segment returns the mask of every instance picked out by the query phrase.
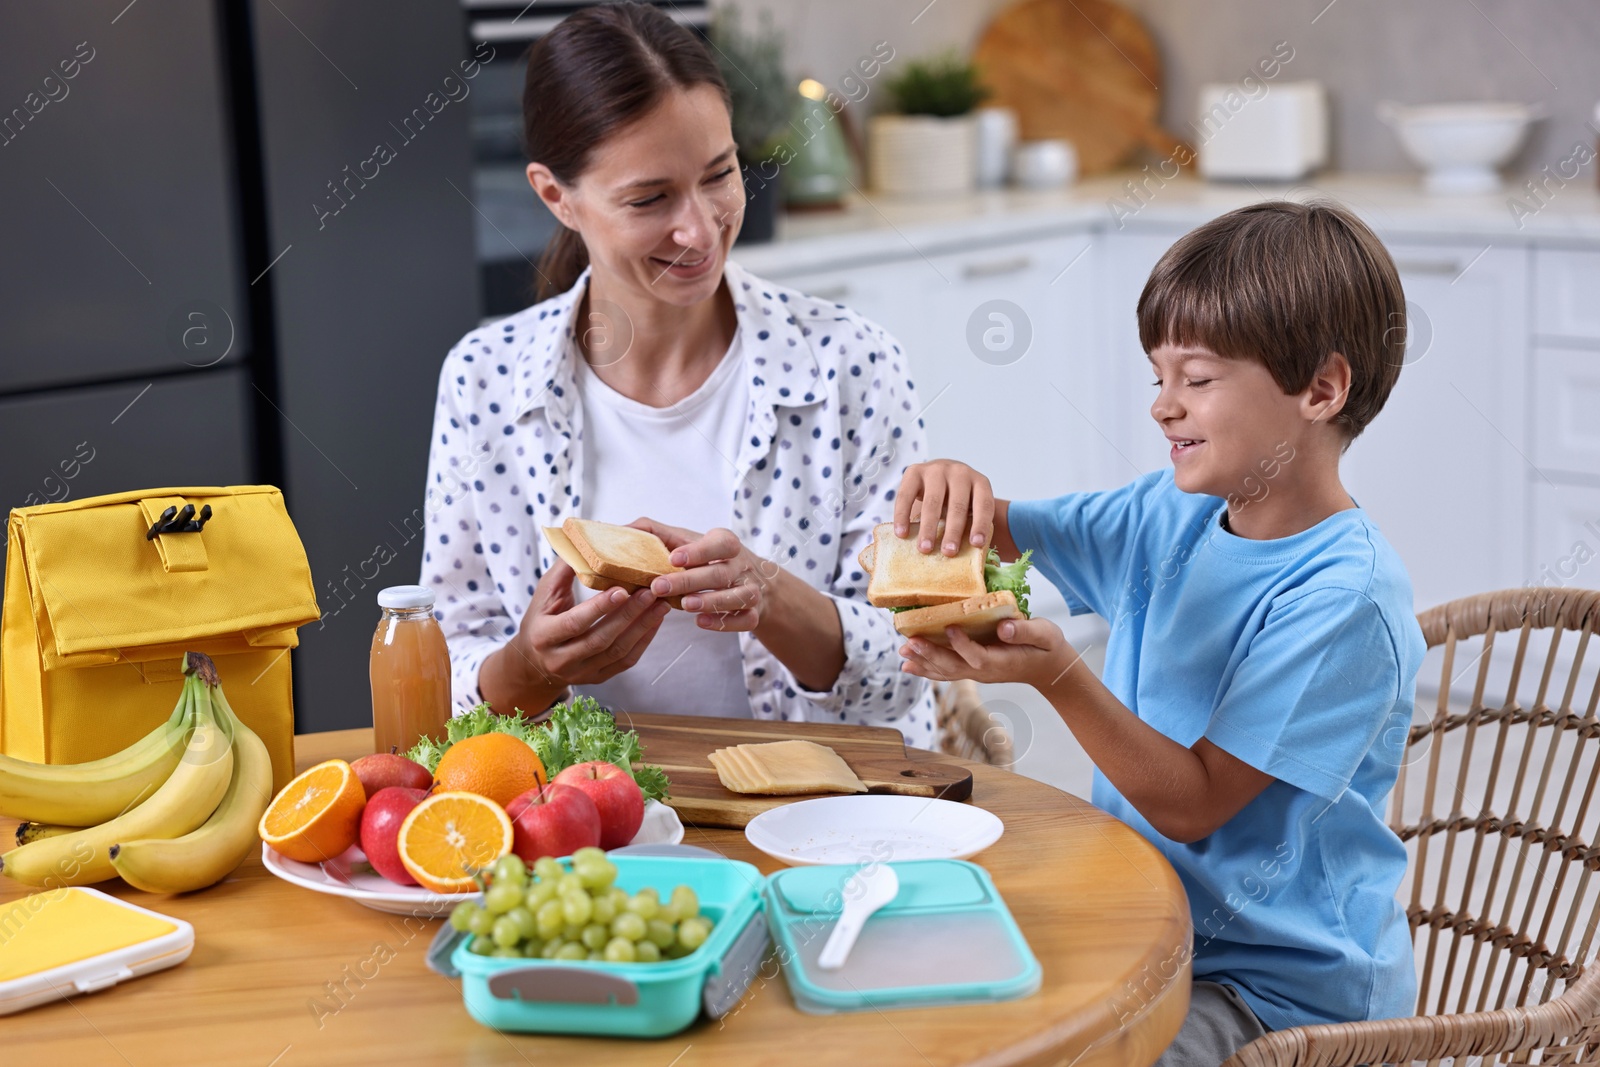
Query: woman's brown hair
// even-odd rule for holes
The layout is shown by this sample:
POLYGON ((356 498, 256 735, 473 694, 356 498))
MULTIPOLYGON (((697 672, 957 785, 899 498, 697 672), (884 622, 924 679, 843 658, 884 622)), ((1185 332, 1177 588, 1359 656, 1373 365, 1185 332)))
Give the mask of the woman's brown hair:
MULTIPOLYGON (((653 5, 622 1, 590 8, 567 17, 530 49, 523 98, 524 144, 529 160, 546 165, 561 184, 569 186, 585 171, 595 150, 609 135, 646 115, 670 91, 710 85, 729 103, 729 90, 713 58, 697 36, 653 5)), ((560 224, 541 256, 537 269, 536 299, 541 301, 570 289, 588 264, 588 251, 577 233, 560 224)))
POLYGON ((1287 395, 1303 392, 1331 353, 1341 353, 1350 365, 1351 381, 1343 406, 1332 420, 1352 441, 1381 410, 1397 380, 1405 357, 1407 314, 1400 278, 1390 255, 1371 229, 1346 209, 1330 202, 1267 201, 1232 211, 1184 235, 1162 256, 1146 284, 1137 307, 1140 340, 1147 353, 1165 343, 1206 348, 1220 356, 1262 363, 1287 395))

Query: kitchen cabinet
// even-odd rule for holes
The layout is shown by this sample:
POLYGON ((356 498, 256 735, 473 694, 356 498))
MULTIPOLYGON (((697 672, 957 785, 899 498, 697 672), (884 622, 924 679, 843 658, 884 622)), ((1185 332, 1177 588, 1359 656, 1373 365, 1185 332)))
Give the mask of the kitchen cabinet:
POLYGON ((1528 311, 1528 250, 1467 244, 1413 245, 1388 242, 1406 293, 1408 346, 1400 377, 1382 412, 1351 446, 1343 464, 1344 484, 1398 552, 1410 574, 1418 610, 1466 594, 1522 585, 1526 543, 1527 486, 1533 470, 1526 438, 1528 311))
POLYGON ((1600 485, 1567 485, 1540 482, 1532 487, 1532 537, 1530 541, 1526 584, 1542 587, 1568 586, 1600 588, 1600 485))
POLYGON ((1533 353, 1533 416, 1531 423, 1533 444, 1532 459, 1544 477, 1559 478, 1569 474, 1600 479, 1600 351, 1542 346, 1533 353))
POLYGON ((1600 251, 1557 248, 1541 248, 1536 251, 1534 295, 1537 333, 1542 337, 1578 339, 1590 342, 1600 342, 1600 302, 1595 299, 1600 292, 1600 251))

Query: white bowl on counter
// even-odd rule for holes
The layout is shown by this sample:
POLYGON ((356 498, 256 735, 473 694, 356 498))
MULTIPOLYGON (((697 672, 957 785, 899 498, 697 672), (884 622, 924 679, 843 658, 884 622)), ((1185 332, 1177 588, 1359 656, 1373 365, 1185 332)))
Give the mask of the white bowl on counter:
POLYGON ((1531 124, 1546 116, 1544 106, 1507 103, 1453 103, 1411 106, 1383 102, 1376 108, 1380 118, 1394 129, 1409 157, 1425 170, 1424 188, 1435 194, 1479 194, 1496 192, 1502 187, 1497 169, 1508 161, 1520 147, 1531 124))

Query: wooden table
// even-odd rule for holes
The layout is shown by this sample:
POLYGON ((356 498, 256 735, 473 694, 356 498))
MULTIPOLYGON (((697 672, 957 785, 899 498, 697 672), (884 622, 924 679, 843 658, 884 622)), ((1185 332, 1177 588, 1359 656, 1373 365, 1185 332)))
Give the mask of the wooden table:
MULTIPOLYGON (((427 970, 423 957, 439 923, 382 914, 348 900, 312 893, 276 879, 253 857, 221 885, 182 898, 151 897, 112 880, 99 888, 193 923, 197 943, 188 962, 108 991, 0 1018, 0 1044, 6 1063, 164 1067, 232 1064, 277 1067, 311 1064, 440 1065, 638 1064, 656 1067, 870 1064, 1008 1064, 1149 1065, 1177 1032, 1188 1006, 1190 923, 1185 895, 1173 868, 1135 832, 1079 799, 1026 777, 973 763, 973 801, 1004 819, 1005 836, 975 859, 989 871, 1043 966, 1043 988, 1031 998, 985 1006, 810 1016, 796 1009, 771 960, 733 1013, 718 1022, 701 1020, 680 1035, 647 1042, 500 1034, 470 1019, 456 983, 427 970)), ((297 766, 371 752, 370 729, 303 735, 297 739, 297 766)), ((774 872, 780 865, 749 847, 739 831, 689 828, 686 840, 774 872)), ((24 895, 24 888, 0 877, 0 902, 24 895)), ((14 822, 0 819, 0 841, 10 842, 14 822)))

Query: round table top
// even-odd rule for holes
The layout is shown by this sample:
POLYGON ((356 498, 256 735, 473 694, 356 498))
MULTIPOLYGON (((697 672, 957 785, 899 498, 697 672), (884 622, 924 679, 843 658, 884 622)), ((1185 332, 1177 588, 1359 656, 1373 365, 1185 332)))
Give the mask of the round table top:
MULTIPOLYGON (((1002 817, 1005 835, 973 860, 988 870, 1042 966, 1042 989, 1025 999, 988 1005, 815 1016, 799 1012, 770 960, 734 1011, 718 1022, 703 1018, 678 1035, 651 1041, 499 1034, 468 1017, 457 982, 428 970, 423 957, 439 923, 379 913, 349 900, 310 892, 271 876, 255 855, 217 887, 180 897, 149 896, 113 880, 97 888, 194 924, 196 941, 192 956, 180 966, 97 993, 34 1009, 4 1025, 7 1059, 20 1063, 214 1065, 235 1063, 266 1067, 321 1063, 525 1065, 566 1062, 669 1067, 848 1063, 1148 1065, 1176 1034, 1188 1007, 1190 919, 1182 884, 1169 864, 1133 830, 1077 798, 1035 780, 987 766, 968 764, 974 775, 972 802, 1002 817)), ((371 752, 371 730, 347 730, 297 737, 297 767, 371 752)), ((754 864, 768 875, 782 866, 749 846, 739 830, 687 828, 687 841, 754 864)), ((32 891, 0 877, 0 903, 32 891)), ((0 834, 9 839, 15 822, 0 819, 0 834)))

